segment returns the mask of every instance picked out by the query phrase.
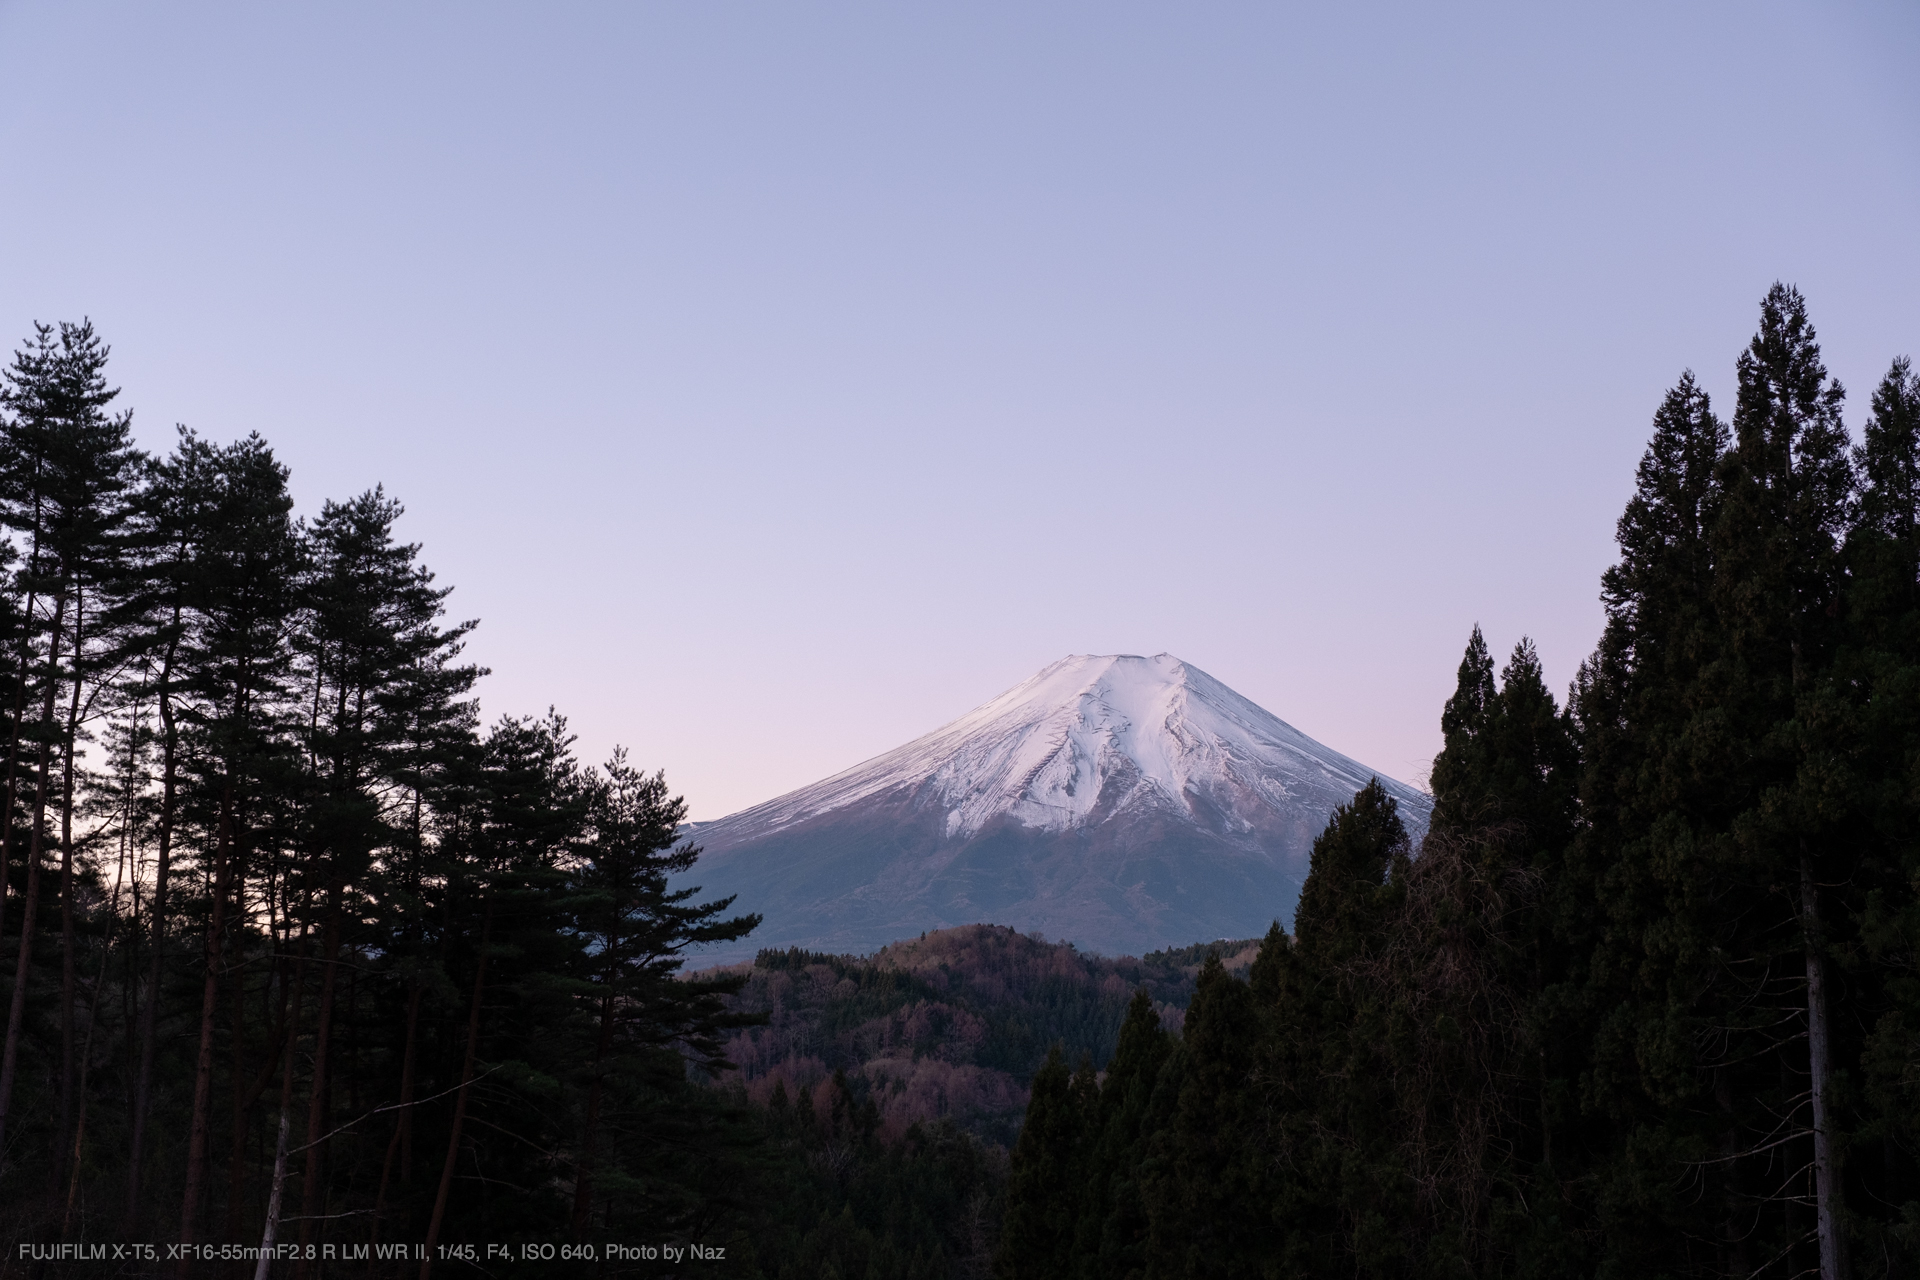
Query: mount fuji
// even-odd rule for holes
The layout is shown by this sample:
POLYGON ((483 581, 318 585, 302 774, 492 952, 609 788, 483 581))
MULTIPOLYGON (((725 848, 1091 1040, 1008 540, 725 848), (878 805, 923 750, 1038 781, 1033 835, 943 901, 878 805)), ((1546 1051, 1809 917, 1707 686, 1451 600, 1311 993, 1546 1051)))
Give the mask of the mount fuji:
MULTIPOLYGON (((949 725, 830 778, 688 831, 704 852, 687 879, 701 886, 700 899, 736 893, 735 911, 759 911, 766 919, 746 944, 862 953, 922 931, 978 922, 999 923, 1109 954, 1131 954, 1213 938, 1257 936, 1275 919, 1289 923, 1308 868, 1310 846, 1335 809, 1378 773, 1322 745, 1197 668, 1162 655, 1069 656, 949 725)), ((1431 803, 1426 794, 1382 776, 1412 834, 1424 829, 1431 803)))

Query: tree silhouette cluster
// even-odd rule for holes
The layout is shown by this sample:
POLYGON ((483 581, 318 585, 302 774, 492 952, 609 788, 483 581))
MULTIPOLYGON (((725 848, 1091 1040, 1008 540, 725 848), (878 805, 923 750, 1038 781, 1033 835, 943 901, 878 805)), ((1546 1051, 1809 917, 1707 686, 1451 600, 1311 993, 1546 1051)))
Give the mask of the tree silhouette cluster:
POLYGON ((11 1268, 25 1246, 114 1241, 278 1249, 281 1262, 133 1259, 103 1274, 430 1274, 443 1241, 572 1242, 629 1232, 651 1241, 739 1232, 760 1132, 740 1104, 690 1081, 688 1067, 723 1070, 723 1039, 750 1017, 724 1007, 741 978, 683 979, 687 948, 744 937, 758 921, 674 885, 698 852, 677 840, 685 805, 619 752, 601 769, 581 766, 560 715, 481 724, 461 646, 474 623, 444 623, 446 593, 394 530, 402 508, 378 488, 296 520, 284 468, 259 436, 219 446, 184 430, 166 456, 142 454, 106 380, 107 349, 89 325, 38 326, 0 378, 0 521, 8 531, 0 603, 0 752, 4 752, 0 965, 0 1240, 11 1268))
POLYGON ((1431 826, 1416 848, 1377 782, 1339 810, 1317 841, 1291 936, 1275 925, 1245 981, 1210 963, 1176 1039, 1138 998, 1104 1074, 1055 1054, 1038 1074, 1011 1168, 997 1273, 1004 1277, 1893 1277, 1920 1267, 1920 378, 1899 358, 1878 387, 1856 446, 1798 291, 1775 285, 1738 367, 1738 401, 1724 423, 1690 373, 1665 398, 1618 531, 1620 560, 1602 580, 1607 628, 1561 710, 1527 641, 1499 671, 1476 627, 1443 715, 1431 826))

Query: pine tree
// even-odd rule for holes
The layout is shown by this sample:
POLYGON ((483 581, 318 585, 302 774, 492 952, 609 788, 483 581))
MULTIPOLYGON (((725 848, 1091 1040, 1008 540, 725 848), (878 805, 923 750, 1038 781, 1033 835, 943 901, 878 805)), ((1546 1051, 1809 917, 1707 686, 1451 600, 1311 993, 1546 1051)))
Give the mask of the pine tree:
POLYGON ((1382 892, 1396 859, 1406 856, 1407 832, 1398 814, 1398 803, 1375 777, 1350 802, 1337 808, 1311 849, 1308 874, 1295 915, 1295 941, 1303 960, 1325 972, 1376 944, 1388 906, 1382 892))
POLYGON ((1274 1250, 1275 1238, 1271 1217, 1272 1192, 1260 1130, 1262 1103, 1254 1078, 1263 1029, 1248 984, 1228 973, 1216 953, 1210 953, 1200 972, 1184 1024, 1180 1070, 1171 1120, 1154 1139, 1163 1172, 1148 1195, 1150 1269, 1155 1274, 1185 1277, 1235 1276, 1253 1273, 1274 1250))
MULTIPOLYGON (((700 850, 677 839, 686 811, 685 801, 670 794, 662 773, 642 774, 618 750, 593 785, 589 813, 590 833, 573 879, 572 912, 580 938, 590 944, 580 960, 582 990, 592 1026, 590 1048, 584 1048, 586 1086, 571 1219, 573 1234, 580 1239, 589 1225, 605 1135, 618 1134, 630 1159, 661 1145, 649 1137, 656 1125, 643 1109, 629 1109, 615 1120, 606 1106, 612 1075, 643 1073, 648 1060, 670 1059, 677 1069, 683 1050, 700 1069, 716 1075, 728 1069, 721 1038, 727 1030, 764 1021, 764 1017, 729 1012, 724 1000, 745 986, 744 974, 688 981, 677 977, 689 947, 743 938, 761 923, 759 915, 725 916, 733 898, 696 903, 697 886, 669 890, 669 879, 693 869, 700 850)), ((656 1179, 672 1175, 658 1166, 646 1171, 656 1179)))
POLYGON ((994 1275, 1004 1280, 1049 1280, 1072 1273, 1076 1222, 1082 1210, 1080 1171, 1088 1135, 1087 1121, 1062 1050, 1055 1045, 1034 1077, 1025 1120, 1012 1154, 1001 1241, 993 1263, 994 1275))
POLYGON ((1622 564, 1606 578, 1609 631, 1580 681, 1578 720, 1587 761, 1582 803, 1591 816, 1580 862, 1605 910, 1588 963, 1590 1003, 1598 1022, 1588 1094, 1621 1134, 1600 1176, 1610 1252, 1621 1262, 1747 1275, 1771 1258, 1799 1258, 1832 1277, 1846 1270, 1832 1108, 1834 1075, 1824 976, 1835 934, 1850 930, 1828 887, 1850 882, 1851 841, 1839 838, 1854 781, 1841 765, 1845 699, 1833 683, 1844 583, 1840 546, 1853 483, 1840 416, 1842 390, 1827 378, 1800 295, 1777 285, 1763 302, 1760 331, 1739 360, 1739 396, 1731 442, 1689 379, 1668 398, 1621 529, 1622 564), (1685 1180, 1698 1194, 1679 1199, 1663 1189, 1685 1180), (1811 1176, 1782 1177, 1783 1157, 1811 1176))
MULTIPOLYGON (((191 1246, 197 1237, 209 1183, 217 1009, 227 955, 245 942, 244 906, 250 854, 263 842, 259 833, 281 823, 292 759, 285 720, 292 622, 299 602, 302 559, 293 524, 286 471, 257 434, 218 451, 208 518, 221 534, 204 542, 193 572, 194 645, 183 673, 183 714, 192 741, 191 804, 196 823, 212 839, 201 864, 210 895, 203 945, 204 967, 180 1226, 180 1244, 191 1246)), ((192 1273, 192 1255, 182 1252, 178 1273, 183 1279, 192 1273)))
POLYGON ((1834 815, 1847 809, 1853 780, 1839 764, 1826 731, 1837 698, 1830 677, 1843 584, 1841 545, 1854 480, 1840 414, 1844 390, 1828 378, 1801 296, 1777 284, 1763 303, 1760 331, 1740 360, 1734 444, 1723 465, 1725 500, 1716 529, 1716 600, 1725 638, 1725 711, 1744 748, 1727 835, 1728 869, 1753 899, 1754 909, 1731 952, 1754 965, 1802 963, 1805 1047, 1778 1050, 1785 1060, 1809 1073, 1808 1107, 1799 1124, 1811 1133, 1815 1229, 1822 1280, 1839 1280, 1846 1269, 1841 1187, 1831 1110, 1834 1085, 1827 971, 1827 925, 1821 886, 1849 881, 1853 849, 1835 828, 1834 815))
POLYGON ((1072 1275, 1088 1280, 1143 1275, 1150 1227, 1140 1174, 1152 1135, 1146 1127, 1153 1091, 1173 1047, 1149 993, 1143 989, 1134 993, 1121 1027, 1116 1048, 1099 1091, 1090 1139, 1084 1205, 1075 1235, 1072 1275))
POLYGON ((1412 1016, 1405 1023, 1414 1050, 1403 1058, 1400 1105, 1426 1139, 1407 1148, 1416 1155, 1415 1177, 1433 1190, 1433 1216, 1426 1245, 1428 1261, 1491 1275, 1520 1268, 1552 1233, 1543 1225, 1573 1208, 1551 1169, 1553 1135, 1571 1109, 1572 1078, 1582 1064, 1575 1032, 1579 1007, 1566 990, 1577 964, 1562 927, 1578 919, 1584 905, 1564 890, 1575 811, 1577 760, 1570 724, 1548 690, 1532 641, 1522 638, 1493 688, 1477 629, 1451 707, 1474 707, 1472 733, 1450 732, 1434 767, 1436 818, 1407 876, 1383 971, 1412 1016))
POLYGON ((310 707, 303 736, 311 792, 302 814, 309 883, 326 906, 321 932, 313 1073, 309 1089, 299 1245, 308 1246, 325 1184, 323 1136, 331 1127, 328 1104, 339 959, 350 896, 364 899, 377 850, 394 844, 401 815, 390 812, 385 798, 400 779, 407 747, 426 706, 442 707, 470 687, 478 671, 451 665, 471 624, 443 630, 437 625, 448 590, 432 587, 432 574, 417 562, 419 546, 398 543, 392 532, 403 508, 377 488, 345 503, 328 502, 306 533, 306 621, 297 638, 310 707))
MULTIPOLYGON (((1290 947, 1271 931, 1251 976, 1269 1026, 1266 1060, 1269 1109, 1276 1118, 1267 1140, 1289 1175, 1280 1186, 1282 1249, 1305 1266, 1341 1265, 1389 1274, 1404 1250, 1403 1230, 1410 1208, 1406 1171, 1399 1161, 1392 1074, 1381 1059, 1395 994, 1381 982, 1378 965, 1403 898, 1409 868, 1407 834, 1394 800, 1375 779, 1335 812, 1313 846, 1290 947)), ((1470 689, 1482 670, 1471 647, 1460 683, 1470 689)))
POLYGON ((106 413, 118 390, 107 386, 104 372, 109 352, 89 323, 40 327, 6 374, 5 492, 0 494, 0 518, 31 542, 29 595, 53 601, 46 615, 47 655, 43 672, 36 793, 28 843, 28 883, 4 1049, 0 1051, 0 1146, 4 1146, 22 1036, 38 903, 38 880, 51 806, 59 813, 61 957, 58 1009, 60 1052, 53 1107, 53 1185, 67 1182, 76 1069, 76 857, 73 822, 79 778, 76 756, 88 691, 112 646, 101 622, 108 592, 120 576, 125 498, 139 455, 130 442, 130 415, 106 413), (64 715, 56 721, 56 693, 65 695, 64 715), (55 784, 51 766, 60 761, 61 780, 55 784))
POLYGON ((1920 849, 1920 810, 1911 785, 1920 764, 1920 380, 1905 357, 1896 360, 1874 394, 1856 461, 1862 484, 1857 516, 1845 547, 1851 575, 1847 614, 1848 642, 1838 665, 1837 683, 1852 692, 1850 753, 1860 774, 1860 819, 1851 832, 1858 856, 1850 884, 1827 887, 1858 914, 1858 934, 1835 930, 1836 957, 1851 1016, 1836 1018, 1841 1062, 1860 1062, 1859 1116, 1846 1138, 1847 1182, 1860 1191, 1847 1206, 1861 1257, 1892 1259, 1888 1272, 1920 1262, 1920 1157, 1920 1080, 1912 1069, 1920 1051, 1920 849))
POLYGON ((1459 669, 1455 691, 1446 704, 1442 714, 1443 752, 1436 758, 1430 783, 1436 801, 1432 822, 1442 829, 1471 830, 1486 823, 1485 764, 1486 740, 1497 694, 1494 664, 1479 627, 1475 624, 1459 669))
MULTIPOLYGON (((1275 921, 1264 938, 1249 972, 1249 987, 1262 1025, 1256 1081, 1264 1114, 1259 1139, 1267 1161, 1272 1192, 1268 1215, 1275 1235, 1273 1263, 1285 1274, 1320 1274, 1332 1271, 1349 1243, 1341 1234, 1340 1165, 1346 1153, 1334 1104, 1340 1064, 1334 1041, 1343 1041, 1350 1025, 1334 981, 1303 954, 1275 921)), ((1386 855, 1388 867, 1404 855, 1404 831, 1396 833, 1388 826, 1375 847, 1386 855)), ((1350 891, 1382 900, 1381 882, 1366 876, 1348 882, 1350 891)), ((1351 904, 1332 914, 1352 916, 1351 904)), ((1358 860, 1369 864, 1375 859, 1364 851, 1358 860)), ((1376 900, 1375 912, 1387 904, 1376 900)))
POLYGON ((129 545, 133 562, 118 607, 129 619, 125 642, 127 657, 144 673, 134 692, 151 696, 160 727, 160 793, 154 829, 155 853, 152 891, 148 903, 150 949, 147 978, 139 1005, 139 1056, 132 1090, 126 1199, 121 1233, 130 1238, 139 1237, 148 1130, 169 939, 173 865, 182 761, 180 701, 183 662, 193 643, 189 633, 196 570, 204 544, 219 533, 210 515, 217 490, 218 457, 213 447, 182 427, 174 454, 150 461, 131 513, 129 545))
POLYGON ((1701 960, 1711 946, 1701 909, 1714 898, 1709 867, 1699 852, 1712 827, 1729 749, 1707 678, 1719 649, 1712 540, 1724 501, 1721 462, 1731 437, 1689 372, 1660 405, 1636 485, 1616 530, 1622 558, 1601 579, 1607 622, 1599 647, 1577 677, 1571 709, 1581 750, 1581 826, 1564 895, 1574 903, 1567 934, 1582 946, 1572 1013, 1584 1027, 1583 1122, 1596 1166, 1596 1217, 1617 1265, 1688 1272, 1710 1253, 1717 1267, 1746 1274, 1753 1266, 1742 1234, 1730 1231, 1729 1164, 1700 1163, 1737 1150, 1729 1081, 1707 1082, 1710 1112, 1690 1109, 1701 1089, 1687 1028, 1701 960), (1665 1192, 1690 1160, 1706 1185, 1702 1195, 1681 1199, 1665 1192), (1580 898, 1589 896, 1598 913, 1579 911, 1580 898))

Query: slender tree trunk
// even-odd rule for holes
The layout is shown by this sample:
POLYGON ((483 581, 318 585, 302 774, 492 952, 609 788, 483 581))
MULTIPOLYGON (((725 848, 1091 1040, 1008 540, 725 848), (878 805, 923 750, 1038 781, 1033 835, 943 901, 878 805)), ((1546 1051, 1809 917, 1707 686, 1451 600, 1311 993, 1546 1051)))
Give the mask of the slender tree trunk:
POLYGON ((290 1112, 284 1104, 279 1114, 270 1196, 263 1230, 261 1251, 254 1273, 255 1280, 268 1280, 282 1202, 288 1165, 288 1140, 290 1124, 290 1112))
MULTIPOLYGON (((395 1139, 399 1144, 400 1164, 400 1179, 402 1186, 411 1186, 412 1153, 412 1098, 414 1090, 418 1018, 424 995, 424 984, 417 972, 412 977, 403 1063, 401 1091, 402 1106, 396 1126, 395 1139)), ((423 830, 423 797, 417 782, 418 774, 416 765, 416 784, 413 788, 412 820, 411 824, 413 857, 408 868, 408 883, 412 897, 417 901, 420 893, 419 870, 424 847, 423 830)))
POLYGON ((58 652, 63 623, 64 595, 56 605, 49 655, 49 673, 42 715, 42 737, 39 761, 39 783, 35 798, 33 823, 29 839, 27 880, 13 991, 11 997, 4 1050, 0 1050, 0 1155, 6 1150, 6 1126, 9 1116, 21 1037, 39 895, 46 797, 50 786, 50 762, 53 718, 57 686, 52 674, 58 668, 58 652))
POLYGON ((180 609, 175 607, 172 639, 164 657, 158 694, 158 707, 163 729, 163 776, 155 881, 150 906, 152 921, 152 949, 145 1007, 141 1010, 139 1064, 136 1081, 129 1150, 129 1176, 123 1235, 135 1235, 140 1206, 145 1134, 151 1099, 151 1085, 156 1047, 157 1013, 161 995, 166 947, 166 915, 176 797, 178 733, 171 700, 170 680, 177 653, 180 609))
POLYGON ((598 1124, 604 1083, 602 1065, 611 1046, 615 1007, 613 994, 610 989, 602 998, 601 1022, 592 1069, 582 1142, 582 1152, 576 1175, 576 1185, 571 1227, 576 1243, 585 1231, 591 1208, 594 1164, 596 1157, 598 1124))
POLYGON ((401 1087, 401 1099, 403 1106, 397 1132, 400 1143, 402 1186, 411 1183, 412 1143, 411 1104, 416 1087, 417 1037, 419 1015, 424 997, 424 984, 416 975, 410 997, 401 1087))
MULTIPOLYGON (((410 1001, 407 1056, 403 1066, 403 1089, 406 1099, 411 1103, 417 1082, 417 1035, 418 1017, 424 996, 424 985, 417 981, 410 1001)), ((412 1185, 413 1149, 413 1137, 412 1110, 410 1106, 403 1114, 400 1131, 400 1180, 403 1187, 412 1185)))
POLYGON ((1845 1243, 1838 1221, 1842 1190, 1833 1149, 1828 1096, 1831 1075, 1830 1034, 1827 1012, 1818 894, 1810 862, 1803 845, 1799 864, 1805 953, 1816 1201, 1816 1228, 1819 1246, 1821 1280, 1844 1280, 1847 1270, 1845 1243))
POLYGON ((358 1016, 358 979, 360 975, 359 953, 349 953, 355 956, 354 962, 348 966, 349 995, 348 1004, 348 1020, 345 1025, 346 1039, 345 1055, 347 1059, 346 1079, 349 1091, 349 1113, 361 1114, 361 1098, 362 1074, 360 1068, 360 1022, 358 1016))
POLYGON ((1743 1144, 1727 1067, 1723 1065, 1714 1069, 1714 1098, 1724 1122, 1721 1138, 1722 1165, 1721 1212, 1721 1264, 1723 1273, 1730 1276, 1747 1277, 1752 1271, 1747 1235, 1739 1229, 1739 1218, 1743 1202, 1740 1184, 1743 1163, 1738 1157, 1743 1144))
POLYGON ((306 937, 303 926, 301 958, 295 968, 289 1030, 283 1063, 276 1148, 269 1203, 263 1230, 262 1253, 255 1271, 255 1280, 267 1280, 271 1250, 277 1235, 289 1159, 288 1143, 299 1030, 302 1012, 306 964, 305 945, 306 937))
MULTIPOLYGON (((289 1012, 290 988, 285 978, 282 963, 283 980, 279 983, 280 999, 277 1011, 268 1006, 262 1010, 263 1019, 271 1012, 274 1027, 261 1065, 251 1084, 243 1087, 241 1054, 235 1049, 232 1062, 233 1082, 233 1133, 231 1144, 227 1239, 233 1241, 242 1239, 241 1213, 246 1197, 244 1142, 247 1135, 244 1120, 284 1062, 290 1061, 293 1055, 289 1047, 289 1012)), ((233 986, 235 1012, 234 1025, 237 1035, 241 1025, 240 1018, 244 984, 237 982, 233 986)), ((232 1269, 236 1276, 245 1276, 245 1260, 238 1260, 232 1269)), ((270 989, 275 985, 269 980, 262 986, 270 989)), ((236 894, 236 903, 244 900, 236 894)))
POLYGON ((299 1242, 302 1255, 296 1263, 295 1276, 302 1279, 309 1273, 308 1261, 304 1255, 311 1238, 312 1225, 323 1203, 322 1161, 327 1120, 328 1066, 343 891, 337 881, 329 889, 328 917, 322 942, 323 972, 311 1080, 299 1242))
MULTIPOLYGON (((22 619, 21 637, 16 656, 16 694, 10 722, 11 734, 9 745, 4 807, 0 812, 0 940, 4 939, 13 850, 13 817, 17 800, 17 777, 28 683, 28 668, 31 658, 32 621, 37 599, 37 585, 29 593, 22 619)), ((38 550, 32 558, 32 574, 37 579, 38 550)))
POLYGON ((74 928, 72 820, 75 782, 75 751, 82 690, 82 647, 84 643, 84 596, 77 581, 73 591, 75 607, 71 662, 72 674, 69 713, 62 741, 61 872, 59 889, 62 931, 62 964, 60 1006, 61 1066, 56 1117, 54 1168, 56 1185, 65 1179, 75 1071, 75 1007, 76 965, 74 928))
POLYGON ((410 1186, 411 1156, 411 1116, 414 1091, 418 1017, 425 989, 416 975, 411 985, 403 1057, 401 1082, 395 1127, 383 1160, 381 1179, 374 1206, 371 1244, 378 1244, 388 1190, 397 1152, 401 1160, 401 1184, 410 1186))
POLYGON ((78 1112, 70 1162, 70 1170, 60 1232, 61 1240, 65 1239, 70 1228, 80 1183, 84 1135, 88 1105, 87 1087, 90 1073, 91 1049, 98 1020, 99 1005, 111 954, 113 925, 118 918, 118 904, 130 851, 123 829, 121 857, 116 870, 116 879, 101 945, 102 951, 94 988, 89 1001, 88 1023, 80 1057, 79 1069, 78 1112))
MULTIPOLYGON (((0 814, 0 939, 4 939, 9 880, 13 853, 13 816, 18 799, 17 790, 18 767, 32 653, 33 620, 37 601, 41 562, 42 501, 35 483, 32 547, 28 562, 29 588, 25 610, 21 616, 21 631, 16 664, 16 698, 11 722, 12 736, 9 750, 4 814, 0 814)), ((39 479, 40 464, 36 460, 32 475, 35 482, 39 479)))
POLYGON ((481 942, 474 981, 466 1048, 446 1157, 425 1242, 419 1280, 430 1280, 433 1260, 457 1162, 461 1135, 473 1073, 480 1025, 485 972, 490 944, 493 904, 490 889, 486 892, 481 942))
MULTIPOLYGON (((245 989, 244 970, 239 970, 230 988, 230 1096, 229 1189, 225 1238, 233 1242, 241 1239, 241 1216, 244 1188, 245 1141, 246 1137, 245 1114, 250 1107, 244 1063, 244 1019, 245 989)), ((235 875, 234 908, 236 921, 246 920, 244 875, 235 875)))
MULTIPOLYGON (((227 899, 230 886, 233 839, 233 784, 229 779, 222 796, 219 834, 217 839, 212 909, 205 946, 206 962, 193 1102, 189 1131, 188 1158, 180 1229, 182 1246, 193 1245, 207 1165, 213 1062, 214 1024, 218 995, 227 899)), ((176 1273, 180 1280, 191 1280, 193 1261, 184 1250, 176 1273)))

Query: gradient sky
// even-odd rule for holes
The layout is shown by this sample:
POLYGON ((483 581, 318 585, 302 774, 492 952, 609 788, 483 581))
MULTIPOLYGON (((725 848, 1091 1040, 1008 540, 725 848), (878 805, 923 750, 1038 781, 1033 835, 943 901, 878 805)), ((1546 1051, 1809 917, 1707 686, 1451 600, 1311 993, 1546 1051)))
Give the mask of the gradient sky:
POLYGON ((1052 4, 0 4, 0 342, 16 345, 35 320, 93 317, 144 444, 167 448, 176 421, 220 441, 258 429, 290 465, 302 511, 384 482, 475 636, 489 714, 562 709, 591 759, 621 741, 712 818, 827 775, 944 723, 1069 652, 1175 652, 1329 745, 1401 779, 1422 780, 1467 631, 1477 619, 1498 651, 1531 633, 1560 688, 1598 636, 1597 581, 1660 395, 1689 366, 1730 411, 1733 363, 1773 279, 1802 287, 1856 424, 1891 356, 1920 348, 1920 8, 1909 3, 1504 5, 1052 4))

